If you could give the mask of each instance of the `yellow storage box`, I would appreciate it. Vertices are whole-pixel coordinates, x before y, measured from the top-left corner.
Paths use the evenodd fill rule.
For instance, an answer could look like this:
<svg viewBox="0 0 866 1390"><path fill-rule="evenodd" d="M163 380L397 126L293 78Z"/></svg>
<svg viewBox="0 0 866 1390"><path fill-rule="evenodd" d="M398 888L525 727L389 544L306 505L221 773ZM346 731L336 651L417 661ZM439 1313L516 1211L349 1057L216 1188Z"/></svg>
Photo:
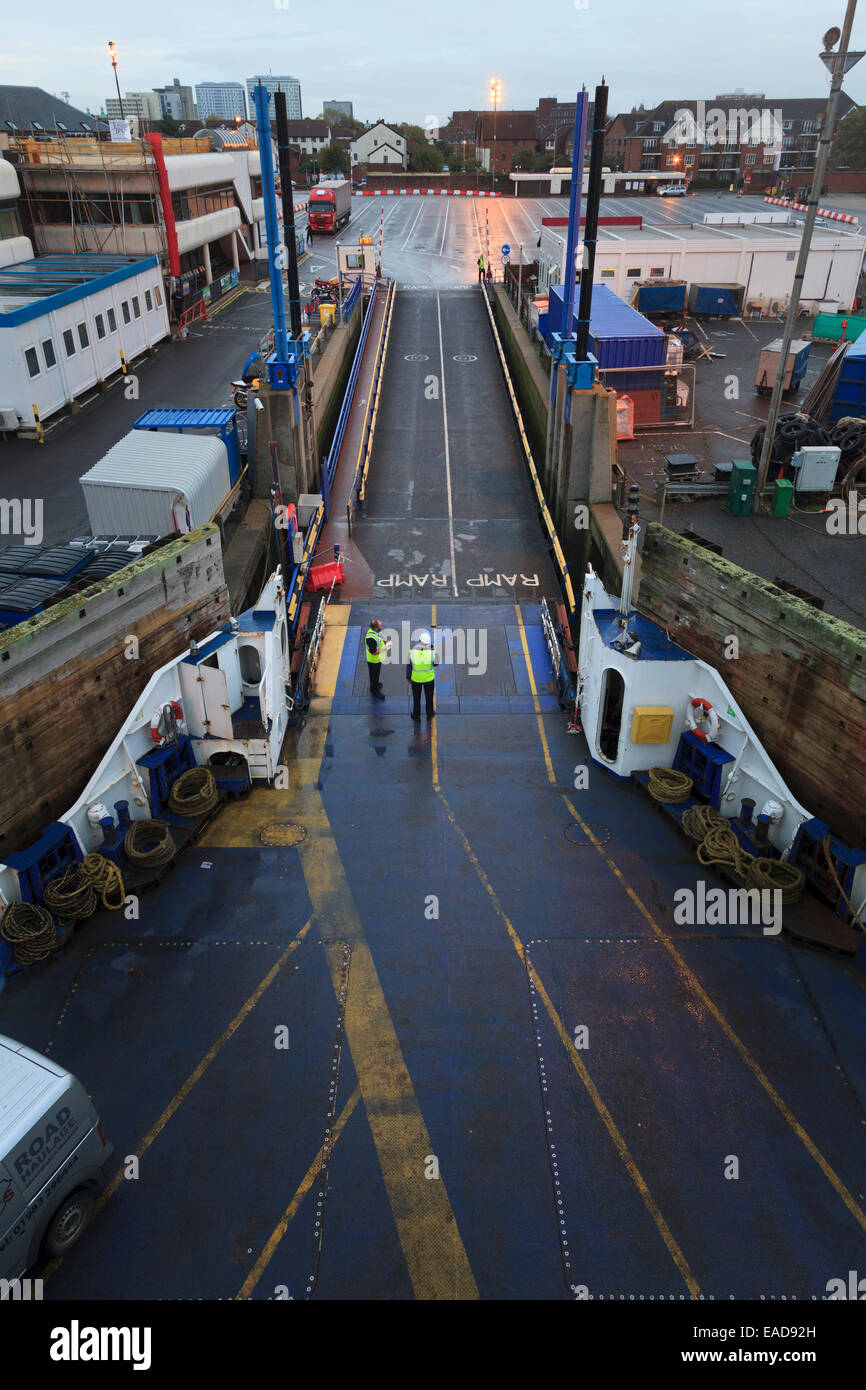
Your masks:
<svg viewBox="0 0 866 1390"><path fill-rule="evenodd" d="M672 707L658 706L636 706L634 709L631 728L631 739L634 744L665 744L670 739L674 713Z"/></svg>

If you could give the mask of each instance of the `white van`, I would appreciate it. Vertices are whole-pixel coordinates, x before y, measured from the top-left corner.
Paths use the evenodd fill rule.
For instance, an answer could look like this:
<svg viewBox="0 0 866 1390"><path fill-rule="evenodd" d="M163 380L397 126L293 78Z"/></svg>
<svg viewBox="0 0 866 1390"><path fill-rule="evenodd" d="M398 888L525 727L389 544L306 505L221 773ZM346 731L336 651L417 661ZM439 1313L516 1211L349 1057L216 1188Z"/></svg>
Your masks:
<svg viewBox="0 0 866 1390"><path fill-rule="evenodd" d="M106 1140L92 1101L78 1080L53 1061L0 1034L0 1280L16 1280L36 1261L41 1249L48 1258L64 1254L76 1242L90 1220L114 1148Z"/></svg>

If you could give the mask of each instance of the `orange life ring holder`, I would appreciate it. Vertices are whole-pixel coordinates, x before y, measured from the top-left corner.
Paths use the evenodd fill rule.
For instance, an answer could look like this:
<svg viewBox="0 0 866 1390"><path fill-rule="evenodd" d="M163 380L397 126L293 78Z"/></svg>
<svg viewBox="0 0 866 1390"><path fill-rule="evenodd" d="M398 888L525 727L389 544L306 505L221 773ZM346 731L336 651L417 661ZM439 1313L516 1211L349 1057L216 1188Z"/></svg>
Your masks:
<svg viewBox="0 0 866 1390"><path fill-rule="evenodd" d="M700 739L705 742L713 742L717 738L720 728L720 721L718 715L709 701L701 697L694 697L690 701L686 711L686 721L689 729Z"/></svg>
<svg viewBox="0 0 866 1390"><path fill-rule="evenodd" d="M168 737L160 730L160 724L164 717L166 709L170 711L178 730L183 724L183 712L181 704L176 700L171 700L154 710L150 725L150 731L151 739L157 747L164 747L168 741Z"/></svg>

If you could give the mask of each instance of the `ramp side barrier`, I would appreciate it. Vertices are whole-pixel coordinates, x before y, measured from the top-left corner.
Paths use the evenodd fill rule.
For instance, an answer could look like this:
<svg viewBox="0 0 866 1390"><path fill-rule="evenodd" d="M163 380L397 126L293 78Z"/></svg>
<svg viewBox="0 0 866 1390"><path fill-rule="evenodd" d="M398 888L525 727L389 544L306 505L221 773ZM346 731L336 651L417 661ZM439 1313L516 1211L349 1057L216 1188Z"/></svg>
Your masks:
<svg viewBox="0 0 866 1390"><path fill-rule="evenodd" d="M486 286L482 285L481 290L519 433L531 482L538 506L539 514L558 576L570 622L577 617L577 606L568 566L542 488L505 357Z"/></svg>
<svg viewBox="0 0 866 1390"><path fill-rule="evenodd" d="M328 502L358 377L379 288L371 295L354 358L331 447L323 464L322 479L322 500L307 529L302 557L293 572L287 607L288 632L294 637L300 613L301 600L309 568L315 553L321 531L328 514ZM377 285L388 289L395 283L389 279L381 279Z"/></svg>
<svg viewBox="0 0 866 1390"><path fill-rule="evenodd" d="M371 457L379 404L379 399L390 334L391 323L396 292L396 282L391 281L377 347L373 376L350 496L347 505L347 518L351 529L356 507L363 508L365 500L366 482Z"/></svg>

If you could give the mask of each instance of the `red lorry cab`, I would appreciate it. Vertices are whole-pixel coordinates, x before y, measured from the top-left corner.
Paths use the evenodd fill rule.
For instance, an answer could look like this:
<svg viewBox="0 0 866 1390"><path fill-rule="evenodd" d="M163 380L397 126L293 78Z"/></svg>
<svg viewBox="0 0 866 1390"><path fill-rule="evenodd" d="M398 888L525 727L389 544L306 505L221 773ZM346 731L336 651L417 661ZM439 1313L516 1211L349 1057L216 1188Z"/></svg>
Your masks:
<svg viewBox="0 0 866 1390"><path fill-rule="evenodd" d="M349 220L351 208L351 188L347 181L343 180L315 186L310 191L307 207L309 229L313 233L333 233Z"/></svg>

